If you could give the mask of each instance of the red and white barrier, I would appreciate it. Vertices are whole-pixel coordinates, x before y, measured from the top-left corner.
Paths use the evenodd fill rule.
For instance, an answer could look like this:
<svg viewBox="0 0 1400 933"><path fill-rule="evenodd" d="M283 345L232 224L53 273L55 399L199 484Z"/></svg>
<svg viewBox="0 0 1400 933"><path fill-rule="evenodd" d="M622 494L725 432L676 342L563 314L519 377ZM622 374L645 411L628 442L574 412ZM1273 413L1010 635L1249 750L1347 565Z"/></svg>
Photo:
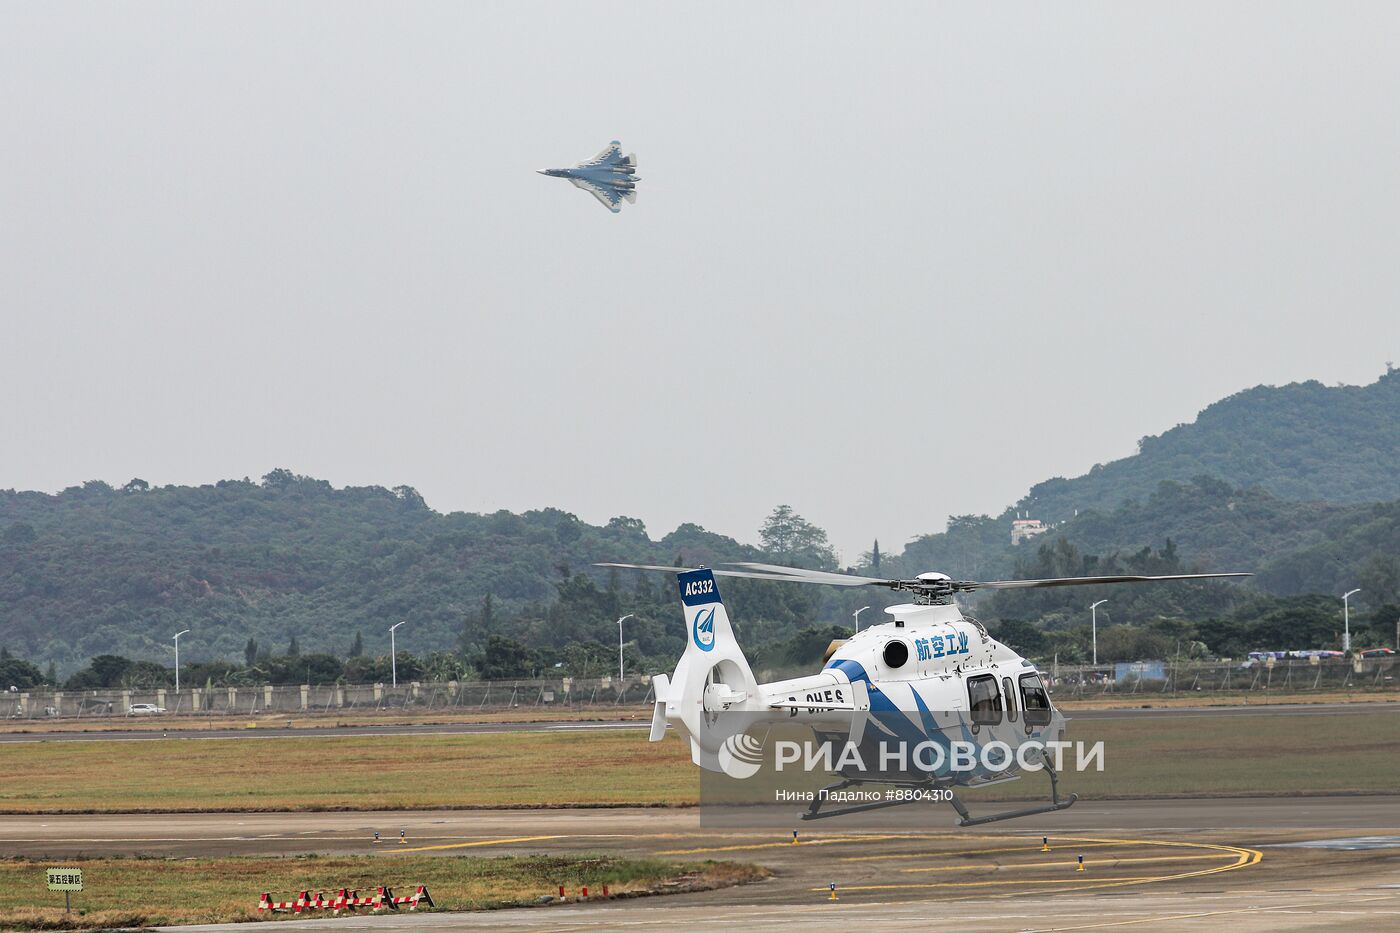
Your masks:
<svg viewBox="0 0 1400 933"><path fill-rule="evenodd" d="M398 897L392 897L392 902L396 909L399 904L409 904L409 909L413 910L422 903L429 907L434 907L435 905L425 885L418 885L413 895Z"/></svg>
<svg viewBox="0 0 1400 933"><path fill-rule="evenodd" d="M288 911L300 913L306 910L321 909L338 913L343 910L366 908L373 910L398 910L400 904L407 904L411 911L420 906L436 907L425 885L418 885L413 895L395 896L388 886L379 886L373 895L360 897L357 890L341 888L331 898L319 892L313 898L308 891L302 891L295 901L273 902L269 893L262 893L257 911L281 912Z"/></svg>

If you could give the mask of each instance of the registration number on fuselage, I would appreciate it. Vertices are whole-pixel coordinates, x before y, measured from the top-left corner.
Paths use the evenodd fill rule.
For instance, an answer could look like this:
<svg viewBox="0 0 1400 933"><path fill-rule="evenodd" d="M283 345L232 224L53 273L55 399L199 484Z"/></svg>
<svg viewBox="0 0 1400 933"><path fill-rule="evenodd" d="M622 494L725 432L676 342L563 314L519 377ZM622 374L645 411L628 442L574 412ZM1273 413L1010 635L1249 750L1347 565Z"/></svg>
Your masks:
<svg viewBox="0 0 1400 933"><path fill-rule="evenodd" d="M805 692L803 701L811 705L804 707L790 707L789 717L795 717L801 712L814 715L828 713L836 709L844 709L848 708L843 689L838 688L828 688ZM789 703L799 702L796 696L789 696Z"/></svg>
<svg viewBox="0 0 1400 933"><path fill-rule="evenodd" d="M715 584L713 579L702 580L687 582L684 587L683 595L687 598L691 598L696 596L711 595L715 592Z"/></svg>

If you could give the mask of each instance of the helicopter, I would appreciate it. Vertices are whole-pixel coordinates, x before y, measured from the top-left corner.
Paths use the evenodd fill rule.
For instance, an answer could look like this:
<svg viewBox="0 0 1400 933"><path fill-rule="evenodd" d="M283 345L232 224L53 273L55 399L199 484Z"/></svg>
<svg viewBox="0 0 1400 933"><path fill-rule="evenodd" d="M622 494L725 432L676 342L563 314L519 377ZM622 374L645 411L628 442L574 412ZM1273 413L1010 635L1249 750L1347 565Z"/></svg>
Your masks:
<svg viewBox="0 0 1400 933"><path fill-rule="evenodd" d="M1247 577L1249 573L1199 573L1156 576L1125 575L976 582L956 580L940 572L923 573L912 579L886 579L752 562L734 562L715 569L600 562L595 566L675 573L687 629L687 647L672 674L652 677L655 700L649 740L662 741L669 724L689 743L694 765L742 779L759 771L769 730L781 722L809 726L819 743L843 748L839 760L825 759L837 781L812 796L803 821L928 800L949 802L956 810L960 827L1065 810L1079 798L1060 795L1058 766L1046 748L1064 744L1066 722L1032 661L990 636L985 626L955 604L957 595L987 590L1178 581ZM845 587L876 587L909 594L911 601L884 609L891 618L829 645L821 672L759 685L735 636L715 578L730 577ZM955 791L1018 779L1022 771L1045 770L1051 783L1049 803L974 818ZM859 796L842 792L870 783L900 791L831 809L825 805ZM952 767L957 747L982 753L980 766ZM884 748L892 741L916 748L916 756L888 756ZM986 755L995 745L1005 756L995 767L988 766Z"/></svg>

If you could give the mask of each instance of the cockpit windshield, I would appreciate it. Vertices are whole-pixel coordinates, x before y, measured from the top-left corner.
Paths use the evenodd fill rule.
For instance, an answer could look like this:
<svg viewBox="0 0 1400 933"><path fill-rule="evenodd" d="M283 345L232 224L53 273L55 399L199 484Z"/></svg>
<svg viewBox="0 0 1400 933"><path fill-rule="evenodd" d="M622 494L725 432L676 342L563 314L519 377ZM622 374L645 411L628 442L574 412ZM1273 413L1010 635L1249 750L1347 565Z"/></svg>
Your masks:
<svg viewBox="0 0 1400 933"><path fill-rule="evenodd" d="M1030 726L1047 726L1051 720L1051 706L1048 694L1037 673L1024 674L1019 679L1022 697L1022 706L1026 723Z"/></svg>

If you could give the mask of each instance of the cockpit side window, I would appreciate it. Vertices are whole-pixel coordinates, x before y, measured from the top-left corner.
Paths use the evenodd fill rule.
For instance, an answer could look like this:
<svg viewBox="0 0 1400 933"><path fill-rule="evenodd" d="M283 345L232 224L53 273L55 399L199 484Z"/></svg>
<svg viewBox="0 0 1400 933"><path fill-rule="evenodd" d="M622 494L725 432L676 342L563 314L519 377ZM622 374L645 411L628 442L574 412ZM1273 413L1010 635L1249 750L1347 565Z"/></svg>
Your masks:
<svg viewBox="0 0 1400 933"><path fill-rule="evenodd" d="M1013 723L1017 722L1017 707L1015 690L1009 677L1003 677L1002 682L1003 696L1004 694L1008 722Z"/></svg>
<svg viewBox="0 0 1400 933"><path fill-rule="evenodd" d="M1038 675L1033 673L1020 676L1020 683L1025 719L1028 725L1041 726L1048 725L1051 720L1051 704L1047 693Z"/></svg>
<svg viewBox="0 0 1400 933"><path fill-rule="evenodd" d="M991 675L981 675L967 680L971 718L974 725L998 725L1002 718L1001 698L997 688L996 676Z"/></svg>

